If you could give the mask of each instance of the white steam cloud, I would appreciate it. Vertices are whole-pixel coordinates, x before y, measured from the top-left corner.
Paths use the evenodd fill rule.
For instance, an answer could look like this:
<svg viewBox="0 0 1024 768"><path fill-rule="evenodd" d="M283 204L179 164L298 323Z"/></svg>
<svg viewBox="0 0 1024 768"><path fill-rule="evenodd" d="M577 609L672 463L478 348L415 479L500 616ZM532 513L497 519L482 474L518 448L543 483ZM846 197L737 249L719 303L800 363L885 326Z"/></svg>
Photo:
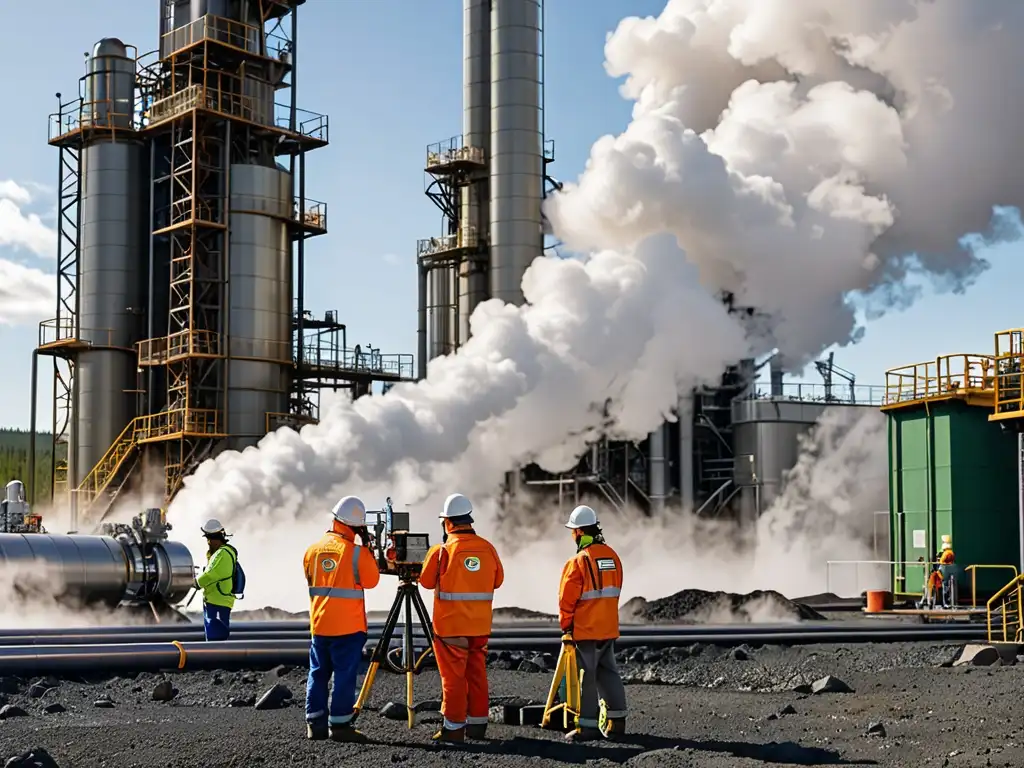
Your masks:
<svg viewBox="0 0 1024 768"><path fill-rule="evenodd" d="M0 257L0 325L33 322L53 315L56 306L55 283L53 275ZM38 257L53 259L56 245L56 232L44 224L38 215L24 212L23 208L32 203L35 197L30 189L13 181L0 179L0 249L6 248L29 251Z"/></svg>
<svg viewBox="0 0 1024 768"><path fill-rule="evenodd" d="M546 213L568 246L593 253L585 262L537 260L524 278L525 308L487 301L473 315L473 338L457 355L432 361L426 381L394 387L386 396L334 403L318 426L278 431L243 453L226 453L200 468L171 509L180 531L195 532L205 517L218 517L237 532L240 547L278 556L281 566L250 575L254 595L287 583L291 595L301 594L300 553L326 524L326 514L337 495L355 492L373 503L389 494L419 510L426 525L439 498L456 489L482 497L494 492L505 471L530 460L553 470L568 468L585 443L601 432L638 439L670 413L681 390L718 375L725 364L776 346L796 369L829 345L857 340L854 300L876 310L913 297L900 286L909 270L927 274L942 287L963 288L987 265L961 238L976 231L993 240L1017 235L1012 227L991 228L994 206L1019 206L1024 196L1024 175L1016 170L1016 134L1024 86L1012 77L1024 23L1024 4L1002 0L988 2L889 0L670 0L660 17L624 20L605 45L608 72L626 78L623 95L635 101L633 121L622 135L597 141L581 179L551 200ZM678 560L679 533L700 524L685 519L647 523L662 527L656 550L638 546L629 562ZM714 298L724 289L768 316L755 330L742 328ZM803 551L820 563L821 548L801 549L791 529L787 566ZM787 518L769 516L760 529L770 542ZM729 576L706 567L702 578L724 580ZM750 587L771 587L762 575L751 575ZM829 499L812 495L808 510Z"/></svg>

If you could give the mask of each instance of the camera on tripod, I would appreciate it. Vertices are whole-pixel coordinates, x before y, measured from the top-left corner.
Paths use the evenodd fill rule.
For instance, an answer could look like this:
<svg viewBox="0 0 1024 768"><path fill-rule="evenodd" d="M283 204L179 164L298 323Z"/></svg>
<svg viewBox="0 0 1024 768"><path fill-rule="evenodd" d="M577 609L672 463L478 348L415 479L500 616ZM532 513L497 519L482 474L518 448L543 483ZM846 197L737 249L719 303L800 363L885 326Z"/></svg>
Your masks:
<svg viewBox="0 0 1024 768"><path fill-rule="evenodd" d="M366 515L368 532L371 540L367 545L373 548L380 572L397 576L403 580L417 580L430 545L428 533L413 533L409 531L410 516L408 512L397 512L393 510L392 500L389 496L382 511L367 511Z"/></svg>

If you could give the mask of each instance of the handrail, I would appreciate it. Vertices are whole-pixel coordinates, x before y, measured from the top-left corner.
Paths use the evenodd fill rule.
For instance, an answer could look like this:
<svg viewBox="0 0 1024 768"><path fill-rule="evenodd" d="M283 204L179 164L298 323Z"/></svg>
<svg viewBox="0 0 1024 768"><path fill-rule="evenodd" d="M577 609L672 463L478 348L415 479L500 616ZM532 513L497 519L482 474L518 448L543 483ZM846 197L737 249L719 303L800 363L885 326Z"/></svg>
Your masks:
<svg viewBox="0 0 1024 768"><path fill-rule="evenodd" d="M1019 574L1017 567L1013 565L1001 564L974 564L965 567L964 570L970 572L971 578L972 608L977 608L976 595L976 574L978 569L1010 569L1013 574L1013 578L1016 578Z"/></svg>
<svg viewBox="0 0 1024 768"><path fill-rule="evenodd" d="M83 479L75 490L76 494L89 494L89 504L104 491L126 458L135 446L134 433L140 417L132 420L128 424L114 441L103 456ZM99 480L102 472L106 472L106 476ZM123 443L127 443L127 447L122 451Z"/></svg>
<svg viewBox="0 0 1024 768"><path fill-rule="evenodd" d="M995 394L995 360L993 355L959 353L939 356L934 360L889 369L886 373L885 406L932 398L965 396L971 393Z"/></svg>
<svg viewBox="0 0 1024 768"><path fill-rule="evenodd" d="M997 642L994 638L992 623L993 614L995 609L994 604L998 601L1004 601L1005 596L1014 589L1016 590L1016 607L1017 627L1011 635L1015 638L1019 636L1024 625L1021 621L1022 597L1022 586L1024 586L1024 574L1019 574L990 598L986 606L987 633L989 642ZM1004 643L1009 635L1009 629L1006 609L1004 605L1002 612L1002 634Z"/></svg>

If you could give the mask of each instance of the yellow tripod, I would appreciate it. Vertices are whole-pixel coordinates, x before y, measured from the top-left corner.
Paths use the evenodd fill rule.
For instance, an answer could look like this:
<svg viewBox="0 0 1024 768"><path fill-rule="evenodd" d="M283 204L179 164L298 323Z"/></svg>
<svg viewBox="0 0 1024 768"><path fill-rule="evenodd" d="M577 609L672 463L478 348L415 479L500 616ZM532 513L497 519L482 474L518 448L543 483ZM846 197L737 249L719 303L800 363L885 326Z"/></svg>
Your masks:
<svg viewBox="0 0 1024 768"><path fill-rule="evenodd" d="M559 728L558 721L553 719L561 714L561 728L566 731L574 729L580 710L580 691L581 679L578 667L575 645L562 645L552 682L549 691L541 724L542 728Z"/></svg>
<svg viewBox="0 0 1024 768"><path fill-rule="evenodd" d="M381 635L372 653L370 661L354 710L353 723L367 703L378 669L383 665L392 672L406 675L407 722L410 729L414 728L417 711L413 701L413 677L420 672L425 661L432 653L433 633L428 613L418 590L417 582L412 579L402 579ZM414 647L413 620L414 613L419 621L426 641L426 648L417 658ZM404 622L401 647L391 650L390 645L399 619L404 609ZM397 663L393 657L401 659Z"/></svg>

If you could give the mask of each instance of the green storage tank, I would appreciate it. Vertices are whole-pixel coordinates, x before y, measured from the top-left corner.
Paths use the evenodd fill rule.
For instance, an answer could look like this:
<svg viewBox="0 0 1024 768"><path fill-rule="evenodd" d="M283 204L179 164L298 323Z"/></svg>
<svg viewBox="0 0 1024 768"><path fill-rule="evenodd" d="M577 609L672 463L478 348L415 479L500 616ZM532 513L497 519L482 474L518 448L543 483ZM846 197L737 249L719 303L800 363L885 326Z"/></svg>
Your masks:
<svg viewBox="0 0 1024 768"><path fill-rule="evenodd" d="M974 564L1019 566L1019 515L1016 435L987 420L992 409L969 405L958 399L943 399L936 402L923 402L887 409L890 480L891 559L895 561L893 591L897 593L922 593L925 569L905 564L922 558L929 562L940 549L943 535L951 535L953 551L961 568ZM990 594L1007 584L1013 575L1008 569L982 569L976 571L978 593ZM965 575L964 582L958 585L961 604L970 599L970 577Z"/></svg>

